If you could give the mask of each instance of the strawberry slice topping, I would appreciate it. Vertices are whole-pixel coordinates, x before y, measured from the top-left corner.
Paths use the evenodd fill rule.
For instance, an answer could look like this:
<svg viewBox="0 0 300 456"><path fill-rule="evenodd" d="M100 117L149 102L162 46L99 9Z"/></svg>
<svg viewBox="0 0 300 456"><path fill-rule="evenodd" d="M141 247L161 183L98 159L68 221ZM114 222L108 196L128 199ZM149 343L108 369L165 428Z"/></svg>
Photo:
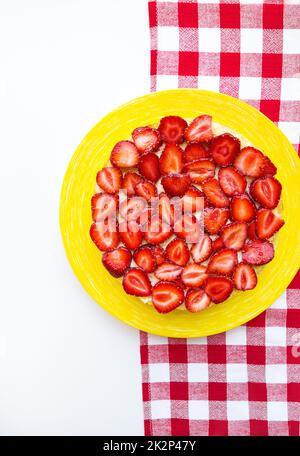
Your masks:
<svg viewBox="0 0 300 456"><path fill-rule="evenodd" d="M92 240L100 251L105 251L117 248L119 244L120 239L117 231L115 226L115 222L110 219L106 219L108 220L103 220L98 222L94 222L91 226L90 231L90 236Z"/></svg>
<svg viewBox="0 0 300 456"><path fill-rule="evenodd" d="M198 219L194 215L190 214L184 214L182 217L180 216L177 217L174 224L174 231L178 237L183 239L189 243L193 243L198 242L201 236L201 227Z"/></svg>
<svg viewBox="0 0 300 456"><path fill-rule="evenodd" d="M152 152L156 151L159 147L161 143L161 139L160 134L158 130L150 127L139 127L132 132L132 136L134 143L140 154L143 154L148 152Z"/></svg>
<svg viewBox="0 0 300 456"><path fill-rule="evenodd" d="M221 135L214 138L211 143L210 148L210 152L214 160L217 165L222 166L227 166L232 164L240 151L240 141L235 137L230 134L225 133Z"/></svg>
<svg viewBox="0 0 300 456"><path fill-rule="evenodd" d="M248 238L252 240L257 239L256 230L256 222L254 219L248 226Z"/></svg>
<svg viewBox="0 0 300 456"><path fill-rule="evenodd" d="M118 196L105 193L98 193L93 195L91 202L92 215L93 221L98 221L106 219L110 217L116 216L117 212L118 204Z"/></svg>
<svg viewBox="0 0 300 456"><path fill-rule="evenodd" d="M135 195L135 186L139 183L143 181L142 177L136 173L132 172L129 172L125 173L123 178L122 189L127 192L127 196L131 196Z"/></svg>
<svg viewBox="0 0 300 456"><path fill-rule="evenodd" d="M211 257L207 270L209 274L231 275L234 269L238 262L237 254L234 250L225 248L216 253Z"/></svg>
<svg viewBox="0 0 300 456"><path fill-rule="evenodd" d="M135 262L140 268L149 273L153 272L156 268L157 265L153 251L150 247L144 246L142 246L134 252L133 258Z"/></svg>
<svg viewBox="0 0 300 456"><path fill-rule="evenodd" d="M203 289L190 289L187 293L185 300L185 305L188 311L193 312L193 313L201 311L208 307L211 302L211 300L209 296L205 293Z"/></svg>
<svg viewBox="0 0 300 456"><path fill-rule="evenodd" d="M262 178L256 180L251 184L250 189L251 196L259 203L264 207L270 209L274 209L278 204L281 194L282 187L280 183L276 178L272 177L268 177Z"/></svg>
<svg viewBox="0 0 300 456"><path fill-rule="evenodd" d="M190 124L185 131L185 137L186 141L191 142L197 142L208 141L213 137L212 128L212 117L208 115L202 115L195 118Z"/></svg>
<svg viewBox="0 0 300 456"><path fill-rule="evenodd" d="M169 260L174 263L180 266L185 266L187 263L190 257L190 252L185 241L181 239L175 238L167 245L166 250L166 255Z"/></svg>
<svg viewBox="0 0 300 456"><path fill-rule="evenodd" d="M224 226L221 232L221 237L224 245L229 249L237 250L241 250L247 238L248 232L248 228L247 223L241 222L234 222Z"/></svg>
<svg viewBox="0 0 300 456"><path fill-rule="evenodd" d="M226 223L229 218L229 211L228 209L220 208L206 208L204 211L204 227L206 231L210 234L217 234Z"/></svg>
<svg viewBox="0 0 300 456"><path fill-rule="evenodd" d="M193 183L200 184L204 182L206 180L210 178L214 177L215 171L215 165L211 160L205 159L200 159L202 160L197 160L186 164L183 169L185 173L189 174L190 178Z"/></svg>
<svg viewBox="0 0 300 456"><path fill-rule="evenodd" d="M155 277L161 280L173 281L177 280L180 276L182 271L182 267L176 264L166 262L159 265L154 273Z"/></svg>
<svg viewBox="0 0 300 456"><path fill-rule="evenodd" d="M145 154L141 157L138 165L138 169L141 175L147 179L153 182L157 182L157 181L160 177L159 160L158 156L154 153L149 153Z"/></svg>
<svg viewBox="0 0 300 456"><path fill-rule="evenodd" d="M188 287L193 288L201 286L206 280L208 276L207 272L206 267L200 265L195 263L191 263L191 264L186 265L182 272L182 273L181 277L184 284Z"/></svg>
<svg viewBox="0 0 300 456"><path fill-rule="evenodd" d="M149 243L149 245L151 248L157 264L158 265L162 264L165 260L165 252L163 248L159 245L150 245Z"/></svg>
<svg viewBox="0 0 300 456"><path fill-rule="evenodd" d="M129 268L125 273L123 279L123 287L126 293L131 295L143 297L150 296L151 294L151 283L148 276L146 272L139 268Z"/></svg>
<svg viewBox="0 0 300 456"><path fill-rule="evenodd" d="M158 129L160 133L161 137L163 141L169 144L181 144L184 140L184 133L187 126L187 122L182 118L178 116L169 116L161 118Z"/></svg>
<svg viewBox="0 0 300 456"><path fill-rule="evenodd" d="M247 224L242 222L234 222L223 227L221 233L221 237L224 244L227 248L235 250L241 250L244 244L247 237Z"/></svg>
<svg viewBox="0 0 300 456"><path fill-rule="evenodd" d="M173 226L174 222L174 215L175 211L174 206L171 202L169 198L165 193L161 193L159 196L159 216L161 220L162 220L171 226Z"/></svg>
<svg viewBox="0 0 300 456"><path fill-rule="evenodd" d="M246 290L250 290L256 287L257 281L257 276L255 271L253 267L248 264L243 263L239 263L236 267L236 268L233 275L233 279L234 287L239 290L246 291Z"/></svg>
<svg viewBox="0 0 300 456"><path fill-rule="evenodd" d="M254 204L247 195L243 194L245 195L234 196L231 201L230 207L231 213L231 219L235 221L242 222L250 222L255 216L256 212L256 208Z"/></svg>
<svg viewBox="0 0 300 456"><path fill-rule="evenodd" d="M206 203L204 194L198 188L194 186L190 186L186 193L185 194L181 199L182 209L184 213L188 212L190 213L197 212L203 209L204 208Z"/></svg>
<svg viewBox="0 0 300 456"><path fill-rule="evenodd" d="M231 295L233 288L232 282L229 278L221 276L209 276L206 282L205 291L214 303L219 303L224 301Z"/></svg>
<svg viewBox="0 0 300 456"><path fill-rule="evenodd" d="M221 237L217 237L212 243L212 249L215 253L216 252L222 249L224 246L223 242Z"/></svg>
<svg viewBox="0 0 300 456"><path fill-rule="evenodd" d="M108 167L101 169L97 174L96 180L99 187L107 193L114 194L118 192L121 186L122 182L122 173L120 169L115 167Z"/></svg>
<svg viewBox="0 0 300 456"><path fill-rule="evenodd" d="M121 141L116 144L113 149L111 153L110 161L114 166L124 168L133 167L137 165L139 161L139 153L134 143L130 141L124 140L126 141Z"/></svg>
<svg viewBox="0 0 300 456"><path fill-rule="evenodd" d="M121 240L125 245L128 249L134 250L138 248L141 244L143 239L143 234L140 229L137 223L133 221L128 221L130 222L123 222L119 224L119 235Z"/></svg>
<svg viewBox="0 0 300 456"><path fill-rule="evenodd" d="M157 219L152 219L154 220L151 220L148 227L144 234L145 240L150 244L160 244L167 240L172 234L172 230L170 226L162 221Z"/></svg>
<svg viewBox="0 0 300 456"><path fill-rule="evenodd" d="M203 183L202 188L202 189L204 193L208 199L215 207L224 208L229 206L229 200L221 188L217 179L208 179Z"/></svg>
<svg viewBox="0 0 300 456"><path fill-rule="evenodd" d="M253 240L255 241L250 241L245 244L243 250L242 255L243 261L249 264L254 265L261 265L265 264L269 262L273 259L274 255L274 248L272 243L266 240Z"/></svg>
<svg viewBox="0 0 300 456"><path fill-rule="evenodd" d="M183 159L185 163L188 163L202 159L209 158L210 154L208 150L200 143L190 143L192 144L187 144L187 145L183 153Z"/></svg>
<svg viewBox="0 0 300 456"><path fill-rule="evenodd" d="M201 263L209 258L212 252L212 242L211 238L207 235L203 235L197 243L192 246L191 250L191 254L193 259L195 263Z"/></svg>
<svg viewBox="0 0 300 456"><path fill-rule="evenodd" d="M153 287L152 294L152 302L156 310L160 313L167 313L175 309L184 302L184 293L183 289L179 286L171 282L165 281L160 281Z"/></svg>
<svg viewBox="0 0 300 456"><path fill-rule="evenodd" d="M264 158L264 167L261 175L264 176L273 176L277 173L277 169L273 162L266 156Z"/></svg>
<svg viewBox="0 0 300 456"><path fill-rule="evenodd" d="M183 196L187 191L191 183L190 177L186 174L171 174L166 176L162 177L161 182L164 189L166 193L170 196Z"/></svg>
<svg viewBox="0 0 300 456"><path fill-rule="evenodd" d="M180 146L173 144L167 144L164 149L159 160L160 173L164 175L169 174L177 174L182 172L183 166L183 152Z"/></svg>
<svg viewBox="0 0 300 456"><path fill-rule="evenodd" d="M117 277L121 277L125 271L130 265L132 257L131 252L127 248L123 247L119 247L119 248L105 252L102 257L102 262L104 266L109 272L112 276Z"/></svg>
<svg viewBox="0 0 300 456"><path fill-rule="evenodd" d="M258 177L262 174L265 164L265 157L263 153L257 149L250 147L246 147L241 150L234 163L234 166L243 174L247 176L254 177Z"/></svg>
<svg viewBox="0 0 300 456"><path fill-rule="evenodd" d="M218 177L220 185L224 193L228 196L243 194L246 188L247 184L246 178L238 171L233 167L224 167L219 170Z"/></svg>
<svg viewBox="0 0 300 456"><path fill-rule="evenodd" d="M148 202L153 198L157 196L157 188L153 182L149 181L143 181L139 183L138 183L135 188L136 194L143 198Z"/></svg>
<svg viewBox="0 0 300 456"><path fill-rule="evenodd" d="M147 203L144 198L143 198L139 196L134 196L124 200L120 203L120 206L119 211L121 216L127 221L139 221L145 212L147 207Z"/></svg>
<svg viewBox="0 0 300 456"><path fill-rule="evenodd" d="M263 239L268 239L281 229L285 222L282 218L274 214L271 210L267 209L260 209L257 214L255 231L256 231L258 238Z"/></svg>

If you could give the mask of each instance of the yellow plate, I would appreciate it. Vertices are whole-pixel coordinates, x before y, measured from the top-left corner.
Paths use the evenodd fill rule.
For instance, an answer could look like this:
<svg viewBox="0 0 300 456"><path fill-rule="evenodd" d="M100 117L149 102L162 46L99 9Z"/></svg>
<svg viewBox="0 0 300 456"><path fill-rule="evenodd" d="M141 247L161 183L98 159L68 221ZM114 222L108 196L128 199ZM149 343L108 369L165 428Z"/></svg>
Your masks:
<svg viewBox="0 0 300 456"><path fill-rule="evenodd" d="M64 179L61 195L60 214L61 231L67 255L73 269L81 283L94 300L110 313L126 323L144 331L170 337L195 337L211 335L225 331L247 322L262 312L278 298L288 285L298 270L300 255L300 161L293 147L280 130L267 118L254 108L243 102L229 96L208 91L180 89L153 93L134 100L113 111L101 120L87 135L78 147L71 160ZM89 230L91 222L90 202L95 186L95 176L108 160L113 146L116 142L129 137L134 127L157 123L161 117L168 115L179 115L185 118L193 118L202 113L207 113L213 116L213 120L239 132L270 157L278 169L278 178L282 184L283 217L286 223L278 234L275 258L259 274L258 285L254 290L236 293L228 300L197 314L192 314L186 311L177 310L165 315L158 314L151 305L143 303L137 298L126 295L120 282L110 276L101 263L101 254L89 238Z"/></svg>

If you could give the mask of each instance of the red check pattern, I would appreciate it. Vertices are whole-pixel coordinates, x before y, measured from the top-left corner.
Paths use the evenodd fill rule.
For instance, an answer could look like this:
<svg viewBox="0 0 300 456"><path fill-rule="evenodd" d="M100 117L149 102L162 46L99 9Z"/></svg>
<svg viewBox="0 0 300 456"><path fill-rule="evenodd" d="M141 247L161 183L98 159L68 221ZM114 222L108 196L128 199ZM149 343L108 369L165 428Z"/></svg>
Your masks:
<svg viewBox="0 0 300 456"><path fill-rule="evenodd" d="M298 274L283 295L265 312L244 326L219 335L196 339L168 339L144 333L140 334L143 390L145 434L161 436L234 435L286 435L299 436L300 399L300 275ZM299 43L300 5L292 1L267 0L253 0L248 3L244 0L170 1L149 1L149 15L151 38L151 89L156 90L179 87L202 88L218 91L240 98L259 109L278 125L299 151L300 99L299 81L300 69Z"/></svg>

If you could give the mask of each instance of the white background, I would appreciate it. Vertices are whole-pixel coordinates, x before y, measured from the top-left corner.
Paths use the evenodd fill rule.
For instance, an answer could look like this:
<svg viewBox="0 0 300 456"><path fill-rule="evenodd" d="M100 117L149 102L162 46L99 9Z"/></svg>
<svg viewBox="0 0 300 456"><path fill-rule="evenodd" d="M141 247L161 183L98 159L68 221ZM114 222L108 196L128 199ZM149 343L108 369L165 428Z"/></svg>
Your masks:
<svg viewBox="0 0 300 456"><path fill-rule="evenodd" d="M0 300L0 435L143 435L143 422L138 332L116 320L99 307L84 291L71 270L64 253L59 231L58 216L60 189L65 170L75 148L84 136L101 117L122 103L149 91L149 41L147 0L0 0L0 154L1 240L0 259L1 277Z"/></svg>

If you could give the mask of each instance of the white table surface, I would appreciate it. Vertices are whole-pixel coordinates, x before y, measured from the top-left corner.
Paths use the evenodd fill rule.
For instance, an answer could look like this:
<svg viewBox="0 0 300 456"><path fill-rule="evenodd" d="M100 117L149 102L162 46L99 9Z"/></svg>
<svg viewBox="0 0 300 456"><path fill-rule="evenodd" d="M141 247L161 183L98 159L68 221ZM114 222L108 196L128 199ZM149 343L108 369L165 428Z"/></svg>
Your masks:
<svg viewBox="0 0 300 456"><path fill-rule="evenodd" d="M60 189L65 170L74 150L84 136L101 117L122 103L149 92L149 42L147 0L0 0L0 155L1 240L0 261L1 274L0 309L0 435L143 435L143 421L138 332L110 316L91 299L78 282L66 259L61 240L58 219Z"/></svg>

